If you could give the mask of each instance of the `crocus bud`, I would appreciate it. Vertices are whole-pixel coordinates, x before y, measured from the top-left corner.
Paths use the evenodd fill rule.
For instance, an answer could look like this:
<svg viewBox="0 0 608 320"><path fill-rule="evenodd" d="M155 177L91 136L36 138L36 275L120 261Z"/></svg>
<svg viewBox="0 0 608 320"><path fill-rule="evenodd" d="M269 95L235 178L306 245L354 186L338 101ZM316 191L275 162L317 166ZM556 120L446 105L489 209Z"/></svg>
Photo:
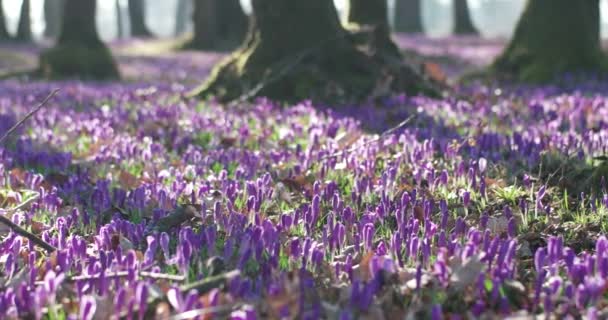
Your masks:
<svg viewBox="0 0 608 320"><path fill-rule="evenodd" d="M481 174L485 173L487 166L487 160L485 158L481 157L478 161L478 167L479 171Z"/></svg>
<svg viewBox="0 0 608 320"><path fill-rule="evenodd" d="M85 296L81 298L80 304L80 308L79 319L86 320L92 320L95 314L96 308L96 302L94 297L90 296Z"/></svg>
<svg viewBox="0 0 608 320"><path fill-rule="evenodd" d="M462 197L463 205L468 208L470 204L471 199L470 196L470 192L468 191L464 191Z"/></svg>

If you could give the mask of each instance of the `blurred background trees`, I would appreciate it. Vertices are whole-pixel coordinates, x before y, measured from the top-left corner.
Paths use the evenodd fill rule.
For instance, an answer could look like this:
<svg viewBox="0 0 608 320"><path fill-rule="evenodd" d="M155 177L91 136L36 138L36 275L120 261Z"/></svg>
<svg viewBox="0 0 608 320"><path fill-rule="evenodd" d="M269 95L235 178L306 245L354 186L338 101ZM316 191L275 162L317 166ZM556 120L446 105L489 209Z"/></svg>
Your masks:
<svg viewBox="0 0 608 320"><path fill-rule="evenodd" d="M10 36L7 29L6 24L6 20L3 8L3 0L0 0L0 41L6 41L10 39Z"/></svg>
<svg viewBox="0 0 608 320"><path fill-rule="evenodd" d="M58 37L61 29L61 25L63 9L64 4L65 0L44 0L44 17L45 23L44 36L48 38L54 38Z"/></svg>
<svg viewBox="0 0 608 320"><path fill-rule="evenodd" d="M453 33L454 25L454 16L455 0L388 0L389 19L397 31L402 23L417 25L422 25L426 34L433 36L446 36ZM139 0L142 5L139 10L133 10L140 18L143 14L143 19L134 19L144 23L145 29L155 36L163 38L181 35L193 30L194 22L192 18L194 0L165 0L161 1ZM527 0L467 0L472 24L485 36L510 36ZM123 32L122 37L130 36L130 0L104 0L97 3L97 18L100 37L106 41L118 38L119 30L118 17L122 17ZM52 34L58 24L61 4L64 0L30 0L30 9L31 31L36 40L43 37L52 38ZM4 0L3 6L8 33L15 36L23 0ZM213 0L223 6L241 8L241 18L228 23L225 19L220 19L224 25L232 25L244 35L247 22L243 23L242 14L248 14L251 10L250 0L227 0L223 1ZM347 6L349 0L334 0L339 14L344 19L348 11ZM420 23L415 20L418 15L410 14L416 10L400 10L406 6L415 5L417 2L420 7L419 13ZM237 12L239 11L221 10L225 12ZM225 30L225 26L218 29ZM116 11L122 12L119 16Z"/></svg>
<svg viewBox="0 0 608 320"><path fill-rule="evenodd" d="M132 37L152 37L152 34L148 28L146 24L146 0L128 0L128 8L130 21L131 33Z"/></svg>
<svg viewBox="0 0 608 320"><path fill-rule="evenodd" d="M469 7L468 0L454 0L453 7L453 33L459 35L478 35L479 33L473 23Z"/></svg>
<svg viewBox="0 0 608 320"><path fill-rule="evenodd" d="M31 4L30 0L23 0L20 11L19 20L16 37L15 38L17 41L26 42L32 41L31 20Z"/></svg>
<svg viewBox="0 0 608 320"><path fill-rule="evenodd" d="M100 39L97 31L96 20L97 0L65 0L61 31L54 47L42 53L40 57L40 72L47 78L67 78L114 79L119 77L119 73L110 51Z"/></svg>
<svg viewBox="0 0 608 320"><path fill-rule="evenodd" d="M555 76L562 73L582 71L601 72L607 70L606 59L602 51L600 40L600 11L599 0L581 0L577 1L563 0L530 0L527 5L509 45L493 65L494 69L502 73L511 74L520 80L537 82L550 80Z"/></svg>
<svg viewBox="0 0 608 320"><path fill-rule="evenodd" d="M310 68L323 74L330 71L328 56L344 54L350 62L341 67L357 69L353 61L368 61L373 68L380 68L386 77L400 83L403 72L393 73L396 61L403 62L403 58L393 40L393 32L424 34L428 36L468 35L473 36L512 36L510 43L492 66L490 71L513 75L517 79L540 81L548 79L558 73L582 70L604 70L604 57L601 46L602 22L600 0L464 0L315 0L307 5L279 6L271 11L266 5L279 5L273 0L169 0L165 1L131 0L98 1L82 0L78 3L73 0L0 0L0 41L17 41L26 43L44 38L44 46L56 45L41 56L42 72L48 76L73 75L89 77L114 78L119 75L104 41L129 37L149 38L154 37L167 38L184 35L183 48L200 50L229 51L242 45L235 53L236 58L219 66L207 85L222 77L217 75L233 67L231 81L243 81L231 96L242 94L248 86L245 74L265 78L277 61L289 60L300 51L332 37L345 38L308 61ZM305 92L307 87L318 85L316 74L305 86L300 82L295 90ZM426 83L406 67L409 78ZM380 77L377 72L361 72L377 81ZM70 65L65 58L59 58L58 51L74 59ZM305 14L311 10L319 10L319 17ZM290 18L285 19L272 16L277 12ZM331 81L338 83L344 80L341 76ZM334 73L349 74L342 69ZM300 21L302 26L296 26L293 21ZM76 73L77 68L87 69ZM361 58L362 51L367 58Z"/></svg>

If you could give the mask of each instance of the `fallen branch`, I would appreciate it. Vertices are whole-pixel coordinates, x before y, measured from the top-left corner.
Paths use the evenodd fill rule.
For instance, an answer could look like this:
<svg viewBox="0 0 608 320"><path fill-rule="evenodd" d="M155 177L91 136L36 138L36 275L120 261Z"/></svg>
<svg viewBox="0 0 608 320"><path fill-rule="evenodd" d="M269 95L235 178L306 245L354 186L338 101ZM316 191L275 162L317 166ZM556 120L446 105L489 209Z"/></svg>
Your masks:
<svg viewBox="0 0 608 320"><path fill-rule="evenodd" d="M166 274L142 271L138 273L138 277L159 280L166 280L180 282L185 280L185 276ZM81 276L76 276L68 278L68 281L80 281L95 280L100 278L100 275L85 275ZM119 271L121 272L116 272L105 274L105 278L116 278L125 277L129 275L128 271Z"/></svg>
<svg viewBox="0 0 608 320"><path fill-rule="evenodd" d="M7 225L10 229L21 236L25 237L31 242L41 247L50 253L55 251L57 249L37 236L30 232L13 223L9 218L3 215L0 215L0 223ZM14 133L19 127L40 110L60 89L55 89L35 108L31 111L22 119L18 122L5 133L0 139L0 145L4 143L10 135ZM27 204L22 204L12 210L17 210L21 208Z"/></svg>
<svg viewBox="0 0 608 320"><path fill-rule="evenodd" d="M141 271L137 273L139 277L144 278L156 280L165 280L179 282L183 282L186 278L183 276L160 273ZM101 279L101 274L94 274L90 275L86 275L67 277L66 280L68 282L85 281L89 281ZM106 273L105 276L107 278L121 278L129 276L129 272L125 271L120 271L116 272ZM44 283L40 281L35 284L40 285Z"/></svg>
<svg viewBox="0 0 608 320"><path fill-rule="evenodd" d="M240 270L234 270L229 272L215 276L210 277L188 284L181 286L180 289L181 292L190 292L191 290L195 290L200 294L204 294L214 289L226 284L228 281L236 277L240 276Z"/></svg>
<svg viewBox="0 0 608 320"><path fill-rule="evenodd" d="M60 91L60 89L56 89L50 93L37 107L32 110L22 119L18 122L5 133L0 139L0 144L3 144L8 137L12 134L24 123L35 114L52 98L56 95L56 93Z"/></svg>
<svg viewBox="0 0 608 320"><path fill-rule="evenodd" d="M3 215L0 215L0 223L7 225L10 229L19 235L26 238L31 242L41 247L50 253L56 251L56 248L32 233L24 229L18 225L12 222L10 219Z"/></svg>

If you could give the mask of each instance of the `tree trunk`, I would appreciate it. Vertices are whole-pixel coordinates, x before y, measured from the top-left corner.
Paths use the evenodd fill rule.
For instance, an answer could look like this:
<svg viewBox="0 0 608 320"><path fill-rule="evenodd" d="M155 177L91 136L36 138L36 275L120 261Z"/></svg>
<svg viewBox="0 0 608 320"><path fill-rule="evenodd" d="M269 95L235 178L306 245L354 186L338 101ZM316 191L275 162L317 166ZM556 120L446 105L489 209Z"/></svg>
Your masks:
<svg viewBox="0 0 608 320"><path fill-rule="evenodd" d="M109 50L100 39L96 27L96 0L66 0L63 15L61 32L55 47L41 54L40 61L41 71L44 76L53 78L74 77L81 78L112 79L118 77L118 71L111 54Z"/></svg>
<svg viewBox="0 0 608 320"><path fill-rule="evenodd" d="M384 53L399 59L402 59L400 51L391 39L390 30L388 19L388 15L387 0L350 0L348 16L348 21L351 27L355 27L354 32L361 29L365 32L359 33L357 39L358 45L365 45L372 50L380 50ZM372 30L365 31L366 28L370 28Z"/></svg>
<svg viewBox="0 0 608 320"><path fill-rule="evenodd" d="M607 66L601 49L599 33L599 0L529 0L516 28L514 35L509 45L498 59L494 62L493 69L500 72L513 75L521 80L538 82L553 80L555 76L568 72L591 71L605 71Z"/></svg>
<svg viewBox="0 0 608 320"><path fill-rule="evenodd" d="M145 19L145 0L129 0L128 3L129 14L131 29L131 35L135 37L152 37L152 34L149 30L146 24Z"/></svg>
<svg viewBox="0 0 608 320"><path fill-rule="evenodd" d="M187 48L196 49L211 49L216 48L220 40L218 36L218 24L216 12L218 2L215 0L194 0L194 10L192 19L194 23L194 34L192 39L186 46ZM227 0L218 0L222 2Z"/></svg>
<svg viewBox="0 0 608 320"><path fill-rule="evenodd" d="M115 11L116 15L117 31L117 38L120 39L124 38L125 36L124 20L123 19L122 8L120 4L120 0L115 0Z"/></svg>
<svg viewBox="0 0 608 320"><path fill-rule="evenodd" d="M45 25L44 36L48 38L57 38L60 32L61 22L62 16L61 18L64 2L64 0L44 0L44 11Z"/></svg>
<svg viewBox="0 0 608 320"><path fill-rule="evenodd" d="M194 27L194 37L184 46L189 49L218 49L222 50L235 48L234 47L243 41L247 32L249 18L245 14L238 0L195 0L193 17Z"/></svg>
<svg viewBox="0 0 608 320"><path fill-rule="evenodd" d="M11 39L11 38L6 27L6 21L4 13L2 0L0 0L0 41L5 41Z"/></svg>
<svg viewBox="0 0 608 320"><path fill-rule="evenodd" d="M394 24L395 31L399 32L408 33L424 33L421 10L421 0L396 0L395 4L394 15L395 19Z"/></svg>
<svg viewBox="0 0 608 320"><path fill-rule="evenodd" d="M192 0L178 0L177 8L176 12L175 35L178 36L186 32L187 26L188 18L192 9Z"/></svg>
<svg viewBox="0 0 608 320"><path fill-rule="evenodd" d="M21 8L16 38L17 41L28 42L32 41L31 22L31 18L30 13L31 9L30 0L23 0Z"/></svg>
<svg viewBox="0 0 608 320"><path fill-rule="evenodd" d="M479 33L472 21L468 4L468 0L454 0L453 7L454 26L453 33L459 35L478 35Z"/></svg>
<svg viewBox="0 0 608 320"><path fill-rule="evenodd" d="M220 37L232 42L239 43L243 41L247 32L248 24L248 18L242 8L239 0L219 0L216 7L217 13L217 30Z"/></svg>
<svg viewBox="0 0 608 320"><path fill-rule="evenodd" d="M378 89L389 87L398 91L417 92L429 89L428 82L399 60L390 62L367 50L360 50L352 36L342 27L332 0L285 1L281 0L252 0L253 15L248 36L241 48L216 67L207 81L192 94L202 97L214 96L224 102L236 99L248 99L257 96L263 96L282 101L299 101L305 99L335 103L344 103L363 100L378 93ZM374 23L375 18L366 22ZM386 28L380 25L378 29Z"/></svg>

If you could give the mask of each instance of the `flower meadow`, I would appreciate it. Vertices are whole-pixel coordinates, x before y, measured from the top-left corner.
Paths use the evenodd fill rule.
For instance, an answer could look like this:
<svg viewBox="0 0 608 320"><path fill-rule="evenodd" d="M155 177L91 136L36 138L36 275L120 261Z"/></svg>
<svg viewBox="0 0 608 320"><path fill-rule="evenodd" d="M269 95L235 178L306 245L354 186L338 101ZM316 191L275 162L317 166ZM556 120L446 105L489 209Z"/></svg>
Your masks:
<svg viewBox="0 0 608 320"><path fill-rule="evenodd" d="M0 133L4 133L56 88L62 90L0 147L0 192L1 214L51 246L46 249L0 224L0 319L378 319L607 318L608 237L607 149L608 143L608 83L598 78L566 78L557 85L542 87L474 83L457 88L448 98L436 99L400 95L374 103L337 108L301 103L285 107L264 99L227 108L212 101L203 102L185 98L191 84L179 83L183 76L205 78L188 67L190 60L165 66L152 59L129 58L159 77L123 83L4 81L0 84Z"/></svg>

